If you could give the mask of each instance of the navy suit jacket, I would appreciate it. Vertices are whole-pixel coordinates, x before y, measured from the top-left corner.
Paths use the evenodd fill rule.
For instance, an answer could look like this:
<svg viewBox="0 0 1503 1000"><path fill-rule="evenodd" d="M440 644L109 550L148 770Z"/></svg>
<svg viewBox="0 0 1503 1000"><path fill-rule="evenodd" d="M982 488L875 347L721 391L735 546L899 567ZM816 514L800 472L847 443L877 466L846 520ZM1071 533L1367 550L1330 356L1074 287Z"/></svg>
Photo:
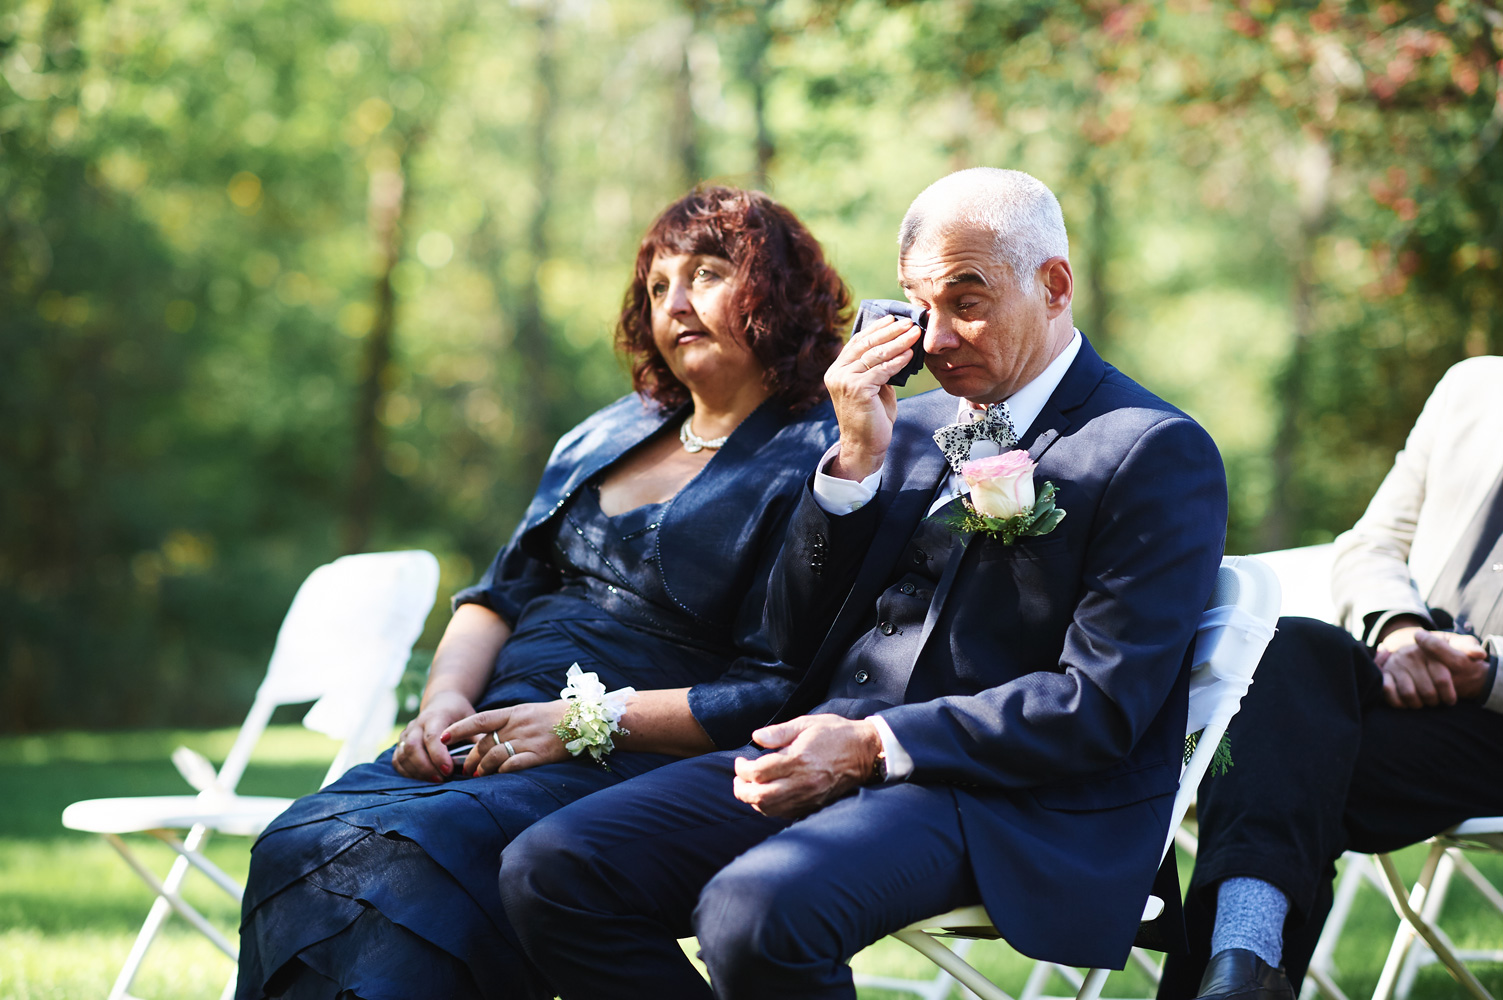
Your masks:
<svg viewBox="0 0 1503 1000"><path fill-rule="evenodd" d="M740 424L701 472L664 505L655 538L657 560L665 586L685 621L672 637L682 644L722 653L729 667L718 678L690 686L689 704L696 719L719 748L735 748L787 698L801 671L778 660L767 647L763 621L766 582L808 469L836 438L833 411L828 400L796 415L777 399L768 399ZM559 588L559 574L550 557L555 517L580 488L636 447L683 421L688 407L664 413L651 401L633 393L596 412L560 439L546 465L537 492L507 545L501 549L479 583L454 595L453 604L480 603L515 627L528 601Z"/></svg>
<svg viewBox="0 0 1503 1000"><path fill-rule="evenodd" d="M1122 967L1160 863L1185 737L1190 645L1224 551L1226 479L1213 441L1194 421L1103 362L1087 341L1037 419L1019 439L1038 464L1034 482L1053 481L1066 516L1053 532L1009 545L976 535L954 546L933 595L912 675L933 698L880 711L915 765L910 780L954 797L983 901L1003 937L1025 954L1076 966ZM861 718L872 707L845 701L821 705L847 650L874 622L874 606L949 468L929 435L954 419L956 400L940 391L902 400L878 496L859 511L836 518L819 509L807 484L770 584L768 613L773 648L783 660L811 668L777 717L785 719L821 709Z"/></svg>

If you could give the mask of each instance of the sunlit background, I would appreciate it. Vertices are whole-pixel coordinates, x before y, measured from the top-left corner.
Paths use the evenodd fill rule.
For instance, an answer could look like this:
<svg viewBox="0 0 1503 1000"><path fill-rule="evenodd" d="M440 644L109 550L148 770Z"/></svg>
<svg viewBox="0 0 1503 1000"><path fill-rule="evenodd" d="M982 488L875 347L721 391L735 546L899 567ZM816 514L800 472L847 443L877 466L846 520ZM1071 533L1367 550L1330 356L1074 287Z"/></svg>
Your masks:
<svg viewBox="0 0 1503 1000"><path fill-rule="evenodd" d="M947 170L981 164L1028 169L1063 200L1079 287L1075 319L1107 359L1204 422L1222 449L1231 485L1230 552L1326 541L1358 516L1438 376L1462 356L1503 352L1503 108L1498 91L1503 25L1496 3L952 0L0 0L0 1000L105 996L152 898L100 840L60 829L62 806L89 796L183 792L168 755L180 742L221 760L248 705L293 592L312 568L346 552L418 547L440 556L444 595L474 580L515 525L555 437L628 386L610 341L637 239L659 209L701 179L761 187L789 204L821 239L857 297L895 297L895 227L912 196ZM173 920L134 992L170 1000L219 995L231 963ZM333 751L317 733L276 726L240 791L284 796L314 789ZM1371 892L1335 955L1350 996L1372 992L1395 920ZM1497 947L1498 921L1465 893L1447 911L1460 945ZM971 957L1008 990L1020 990L1031 964L996 943ZM888 941L856 956L858 970L921 975L919 957ZM184 890L227 933L236 923L235 904L201 878ZM448 611L440 601L410 667L404 693L414 693ZM209 853L236 878L245 877L246 841L226 836ZM1420 975L1412 1000L1454 997L1455 985L1434 965ZM1152 983L1135 971L1112 976L1109 995L1148 995Z"/></svg>
<svg viewBox="0 0 1503 1000"><path fill-rule="evenodd" d="M1503 190L1498 81L1503 19L1490 4L935 0L919 3L827 0L431 0L11 0L0 7L0 731L226 724L242 718L293 590L311 568L344 552L421 546L440 555L445 594L473 580L513 528L554 438L628 385L610 342L636 241L658 209L703 178L764 188L793 208L817 234L858 297L895 297L895 228L910 198L952 168L983 164L1026 168L1063 201L1079 283L1076 322L1108 359L1206 424L1222 449L1231 481L1231 552L1328 540L1358 515L1440 372L1464 355L1503 351L1499 293ZM441 604L420 647L431 648L448 614Z"/></svg>

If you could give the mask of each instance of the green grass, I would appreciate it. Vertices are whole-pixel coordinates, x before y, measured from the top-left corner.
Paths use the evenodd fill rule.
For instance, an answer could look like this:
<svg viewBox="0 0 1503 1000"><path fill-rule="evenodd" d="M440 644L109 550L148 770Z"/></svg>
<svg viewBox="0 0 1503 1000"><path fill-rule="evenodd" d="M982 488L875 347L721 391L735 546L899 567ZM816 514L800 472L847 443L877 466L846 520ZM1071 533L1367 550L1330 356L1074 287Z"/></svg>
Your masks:
<svg viewBox="0 0 1503 1000"><path fill-rule="evenodd" d="M153 731L119 734L71 733L0 739L0 1000L104 997L152 900L151 894L100 838L63 830L58 816L69 802L88 797L182 793L186 788L167 758L174 747L184 743L218 761L228 750L234 731ZM132 993L157 1000L217 997L232 969L227 959L175 917L154 946ZM270 729L240 788L247 794L298 795L316 788L334 748L327 740L300 727L289 726ZM1376 892L1364 889L1337 955L1341 986L1353 998L1371 994L1397 921ZM1443 924L1461 947L1503 947L1503 921L1470 888L1455 882ZM929 979L934 971L922 957L890 939L862 952L852 963L859 972ZM980 942L971 951L969 960L1013 995L1019 993L1033 964L1000 943ZM183 894L229 935L234 929L238 908L206 879L193 875ZM248 840L223 836L210 843L208 856L241 881L248 865ZM1416 1000L1459 997L1459 988L1438 965L1422 970L1412 996ZM1110 977L1108 996L1150 996L1148 977L1133 968ZM153 869L164 874L174 855L146 837L130 838ZM1503 997L1503 965L1479 966L1483 983ZM1503 858L1473 856L1486 875L1503 885ZM1416 848L1399 855L1400 870L1412 879L1422 858ZM898 1000L907 994L865 988L862 1000ZM1073 993L1056 977L1050 989Z"/></svg>

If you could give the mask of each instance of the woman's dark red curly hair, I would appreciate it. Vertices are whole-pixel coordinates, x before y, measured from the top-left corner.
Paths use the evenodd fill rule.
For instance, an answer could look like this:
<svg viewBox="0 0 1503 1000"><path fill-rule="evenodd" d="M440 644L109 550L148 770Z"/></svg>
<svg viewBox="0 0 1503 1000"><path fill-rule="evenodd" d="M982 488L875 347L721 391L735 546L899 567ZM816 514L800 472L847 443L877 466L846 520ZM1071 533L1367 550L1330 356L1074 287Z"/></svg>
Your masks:
<svg viewBox="0 0 1503 1000"><path fill-rule="evenodd" d="M643 238L638 251L633 281L625 297L616 332L616 347L629 359L635 388L667 411L689 401L689 391L673 374L657 349L652 336L648 273L656 255L715 255L732 262L739 286L729 309L735 333L740 334L766 370L765 385L792 410L803 410L827 397L822 377L839 352L850 299L844 283L824 257L820 244L790 211L763 193L719 186L698 187L663 211Z"/></svg>

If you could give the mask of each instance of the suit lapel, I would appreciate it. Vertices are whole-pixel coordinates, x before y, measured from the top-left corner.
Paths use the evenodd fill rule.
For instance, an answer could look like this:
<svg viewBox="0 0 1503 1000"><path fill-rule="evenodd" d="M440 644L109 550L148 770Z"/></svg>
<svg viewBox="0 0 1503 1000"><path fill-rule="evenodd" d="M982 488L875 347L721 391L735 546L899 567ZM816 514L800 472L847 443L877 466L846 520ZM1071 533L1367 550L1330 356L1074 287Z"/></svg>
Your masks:
<svg viewBox="0 0 1503 1000"><path fill-rule="evenodd" d="M1106 373L1105 365L1082 334L1081 348L1065 375L1038 415L1019 439L1020 443L1028 441L1027 453L1035 463L1040 463L1047 452L1073 426L1066 413L1077 408L1089 397ZM921 656L942 614L945 602L953 591L955 582L967 552L976 539L976 534L966 536L953 546L927 612L915 661Z"/></svg>

